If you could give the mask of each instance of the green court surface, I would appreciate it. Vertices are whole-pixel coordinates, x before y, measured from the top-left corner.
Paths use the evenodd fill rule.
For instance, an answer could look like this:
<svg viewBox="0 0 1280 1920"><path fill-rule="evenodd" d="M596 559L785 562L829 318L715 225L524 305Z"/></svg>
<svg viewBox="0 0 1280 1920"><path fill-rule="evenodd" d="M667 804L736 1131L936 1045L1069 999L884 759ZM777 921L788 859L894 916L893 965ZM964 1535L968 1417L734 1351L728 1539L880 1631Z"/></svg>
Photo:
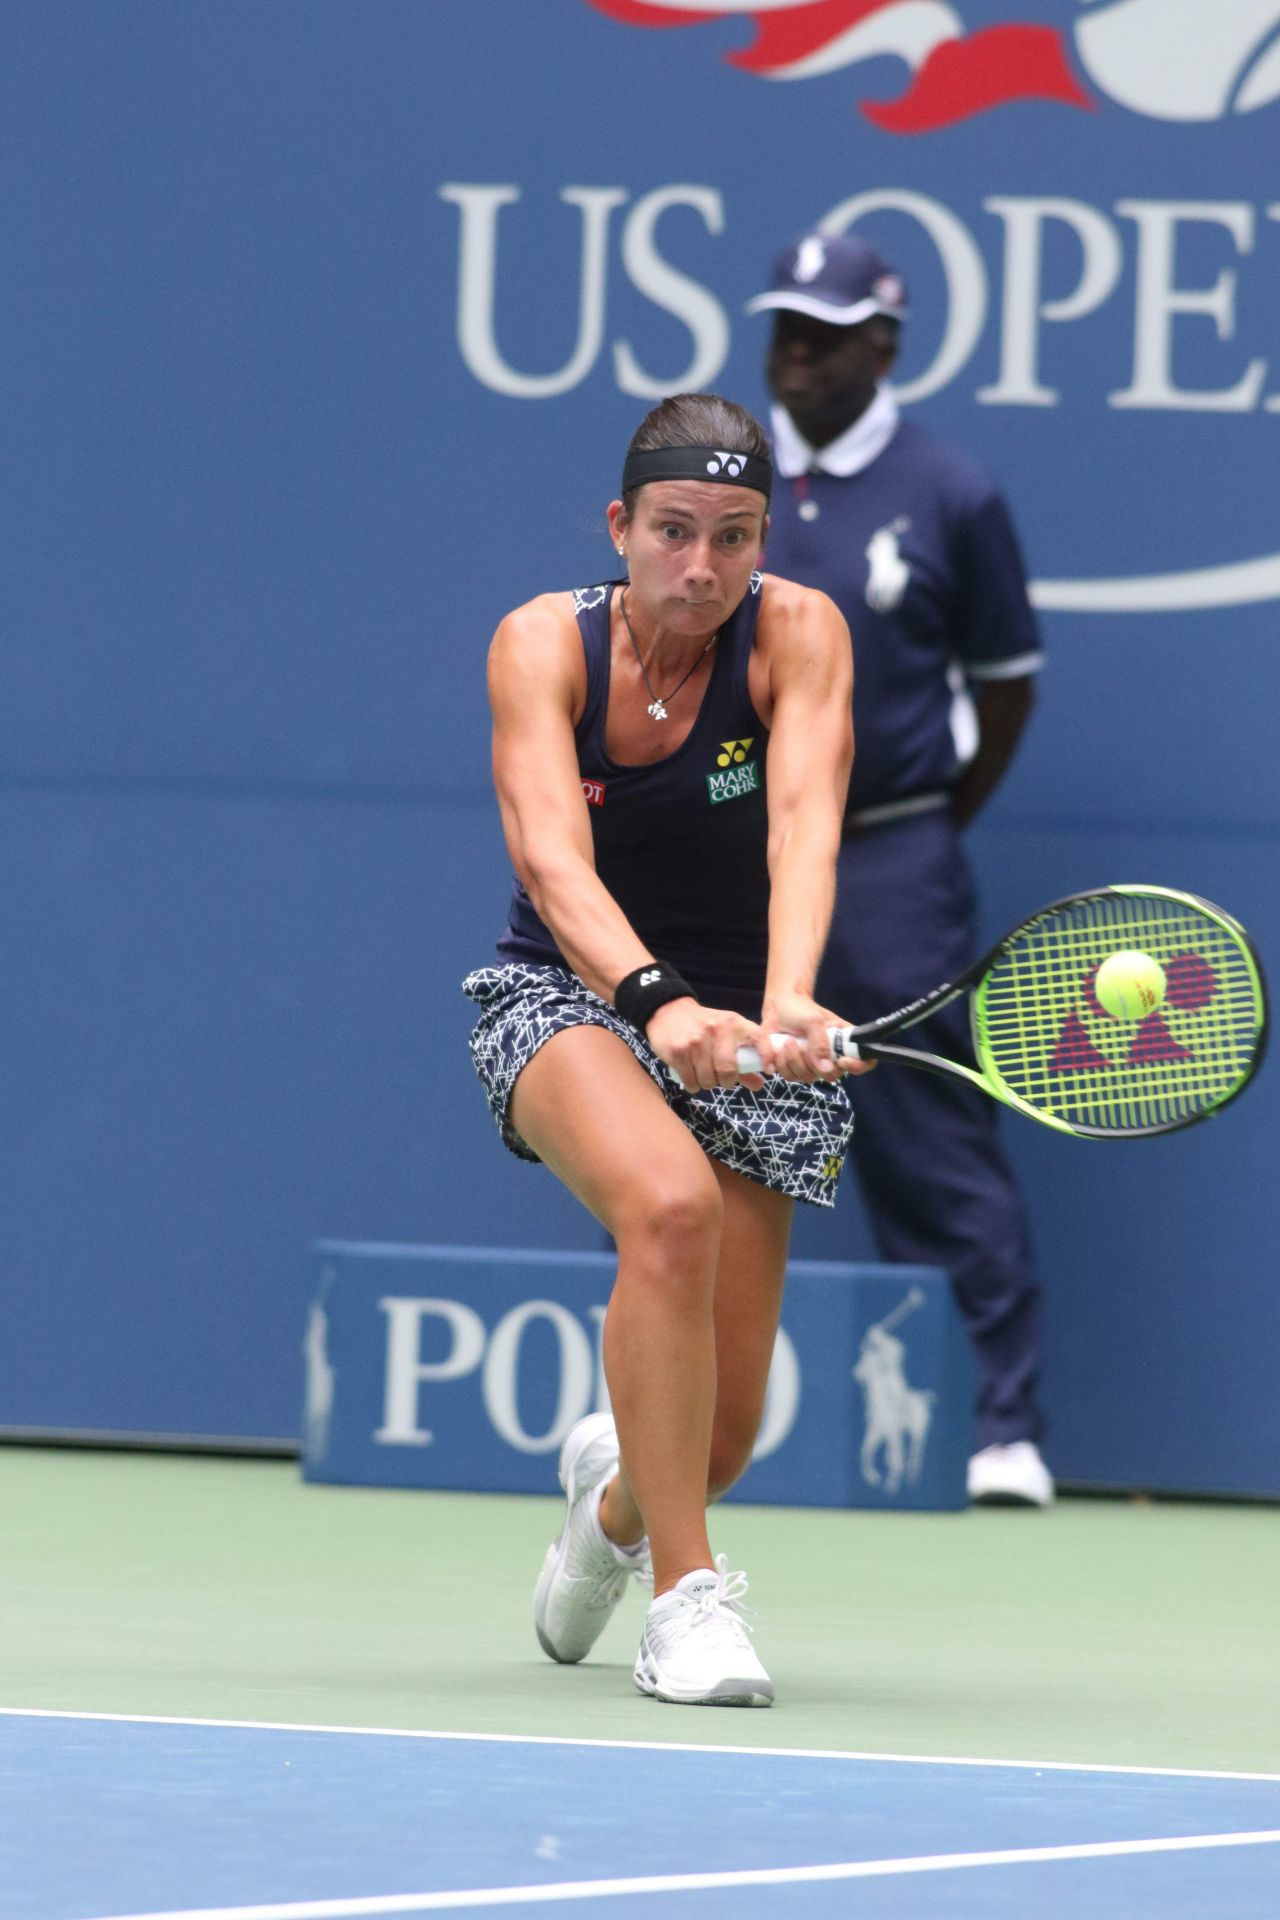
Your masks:
<svg viewBox="0 0 1280 1920"><path fill-rule="evenodd" d="M401 1728L1210 1769L1274 1770L1280 1767L1280 1516L1271 1508L1067 1499L1049 1513L986 1511L932 1516L731 1507L715 1515L712 1539L750 1576L757 1645L779 1689L772 1712L707 1712L661 1706L634 1693L630 1673L643 1597L630 1594L588 1663L558 1669L539 1653L530 1624L530 1590L561 1509L551 1500L305 1487L289 1462L0 1447L4 1576L0 1584L0 1706L366 1727Z"/></svg>

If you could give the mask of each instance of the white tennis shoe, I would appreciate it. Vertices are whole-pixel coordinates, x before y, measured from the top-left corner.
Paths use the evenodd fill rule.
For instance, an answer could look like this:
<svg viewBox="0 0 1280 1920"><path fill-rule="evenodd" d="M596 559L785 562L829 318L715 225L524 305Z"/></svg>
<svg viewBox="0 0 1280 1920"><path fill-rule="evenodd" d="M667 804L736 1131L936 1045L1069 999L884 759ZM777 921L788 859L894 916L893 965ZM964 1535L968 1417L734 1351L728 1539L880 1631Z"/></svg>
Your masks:
<svg viewBox="0 0 1280 1920"><path fill-rule="evenodd" d="M570 1431L561 1449L559 1475L568 1503L562 1531L548 1549L534 1595L534 1623L543 1651L560 1664L580 1662L599 1638L632 1576L644 1580L651 1572L646 1541L631 1549L616 1548L601 1531L598 1506L605 1487L618 1469L619 1449L614 1421L609 1414L595 1414L580 1421Z"/></svg>
<svg viewBox="0 0 1280 1920"><path fill-rule="evenodd" d="M742 1572L729 1573L726 1555L717 1555L714 1569L699 1569L684 1575L674 1588L653 1601L646 1618L634 1672L635 1685L642 1692L669 1703L735 1706L770 1706L774 1696L773 1684L751 1646L750 1633L741 1616L741 1601L748 1584Z"/></svg>
<svg viewBox="0 0 1280 1920"><path fill-rule="evenodd" d="M968 1463L967 1489L970 1500L979 1504L1049 1507L1055 1499L1054 1482L1035 1444L1027 1439L1015 1442L986 1447L971 1457Z"/></svg>

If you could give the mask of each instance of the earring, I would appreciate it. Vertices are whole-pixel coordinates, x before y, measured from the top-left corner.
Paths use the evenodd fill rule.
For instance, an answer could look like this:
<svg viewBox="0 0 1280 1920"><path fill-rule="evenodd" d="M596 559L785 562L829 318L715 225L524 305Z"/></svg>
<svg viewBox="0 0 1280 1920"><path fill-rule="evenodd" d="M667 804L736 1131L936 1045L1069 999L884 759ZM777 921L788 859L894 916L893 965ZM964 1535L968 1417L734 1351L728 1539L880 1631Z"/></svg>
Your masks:
<svg viewBox="0 0 1280 1920"><path fill-rule="evenodd" d="M618 546L617 549L619 556L624 556L624 549L622 546Z"/></svg>

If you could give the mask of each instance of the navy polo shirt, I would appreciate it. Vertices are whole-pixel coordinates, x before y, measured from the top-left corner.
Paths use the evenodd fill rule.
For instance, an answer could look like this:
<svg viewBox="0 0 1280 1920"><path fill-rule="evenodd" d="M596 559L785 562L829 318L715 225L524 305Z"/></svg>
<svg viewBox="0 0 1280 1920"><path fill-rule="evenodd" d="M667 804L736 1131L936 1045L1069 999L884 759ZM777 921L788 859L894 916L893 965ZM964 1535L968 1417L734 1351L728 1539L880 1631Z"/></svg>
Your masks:
<svg viewBox="0 0 1280 1920"><path fill-rule="evenodd" d="M821 462L840 463L842 447L863 429L862 421L827 449L812 451L791 431L776 433L778 465L764 565L773 573L822 590L838 604L850 627L854 647L856 757L849 799L850 814L944 793L974 749L971 705L967 724L956 699L971 680L1024 677L1042 666L1043 654L1014 527L1002 496L974 463L911 420L897 420L884 389L874 405L888 439L861 470L844 475L822 470Z"/></svg>

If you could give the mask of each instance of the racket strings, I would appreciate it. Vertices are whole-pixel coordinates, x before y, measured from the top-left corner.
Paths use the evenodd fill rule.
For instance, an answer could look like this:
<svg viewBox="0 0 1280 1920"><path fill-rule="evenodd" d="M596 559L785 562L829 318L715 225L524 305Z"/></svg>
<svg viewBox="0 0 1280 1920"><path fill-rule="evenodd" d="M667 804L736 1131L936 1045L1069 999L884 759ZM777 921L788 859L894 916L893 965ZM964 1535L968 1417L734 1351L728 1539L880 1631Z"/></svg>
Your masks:
<svg viewBox="0 0 1280 1920"><path fill-rule="evenodd" d="M1248 989L1215 993L1216 1006L1193 1009L1202 1017L1187 1023L1159 1012L1136 1027L1119 1028L1092 1002L1088 984L1099 957L1077 931L1071 941L1036 940L1010 959L1005 993L991 995L990 1031L1002 1074L1022 1096L1079 1123L1108 1127L1168 1123L1221 1096L1247 1061L1252 1033L1252 994ZM1176 954L1167 930L1143 916L1137 930L1146 950L1161 948L1154 957L1172 960ZM1102 917L1106 944L1134 939L1134 922L1119 930L1113 914ZM1219 947L1214 979L1221 979L1229 950ZM1097 932L1099 915L1089 915Z"/></svg>
<svg viewBox="0 0 1280 1920"><path fill-rule="evenodd" d="M1249 1076L1264 1020L1260 982L1247 946L1230 924L1186 900L1113 892L1080 899L1038 916L1013 935L985 976L975 1006L975 1036L982 1065L1020 1100L1072 1126L1107 1132L1143 1130L1189 1120L1223 1102ZM1164 1005L1140 1022L1121 1023L1105 1013L1092 993L1092 978L1109 953L1135 947L1161 963L1169 983Z"/></svg>

